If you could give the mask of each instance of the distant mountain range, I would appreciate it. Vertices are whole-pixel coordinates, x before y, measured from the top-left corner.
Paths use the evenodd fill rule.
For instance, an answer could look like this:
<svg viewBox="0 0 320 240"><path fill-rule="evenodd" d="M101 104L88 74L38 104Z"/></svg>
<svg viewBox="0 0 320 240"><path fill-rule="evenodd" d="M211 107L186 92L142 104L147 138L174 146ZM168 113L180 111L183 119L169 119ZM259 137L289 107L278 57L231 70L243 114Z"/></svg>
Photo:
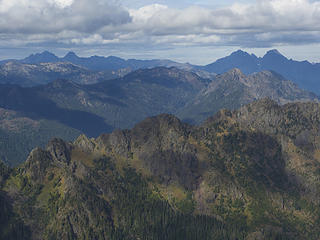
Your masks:
<svg viewBox="0 0 320 240"><path fill-rule="evenodd" d="M145 119L129 130L119 130L90 139L83 135L72 142L67 142L60 139L52 139L45 148L35 148L29 155L25 163L14 169L9 168L0 162L0 239L24 240L33 239L97 239L126 240L141 239L156 240L160 239L173 240L206 240L219 239L242 240L259 239L316 240L320 239L320 209L319 204L320 190L320 107L319 103L291 103L281 106L269 99L263 99L244 106L236 111L222 110L199 126L193 126L183 123L173 115L163 114Z"/></svg>
<svg viewBox="0 0 320 240"><path fill-rule="evenodd" d="M275 50L271 50L266 53L262 58L246 52L239 50L226 57L219 59L213 63L199 68L209 72L220 74L230 70L234 68L238 68L246 74L250 74L255 72L259 72L265 70L271 70L276 72L280 74L286 78L296 83L300 87L314 92L320 96L320 63L313 64L307 61L297 61L289 59L282 55L279 51Z"/></svg>
<svg viewBox="0 0 320 240"><path fill-rule="evenodd" d="M49 52L47 51L37 54L33 54L26 58L21 60L8 60L0 61L0 83L15 84L26 87L41 85L51 82L58 79L67 79L82 84L91 84L117 78L122 77L131 72L140 69L152 68L161 66L166 67L178 67L182 69L191 69L191 65L186 64L182 64L168 60L138 60L132 59L126 60L116 57L104 57L94 56L87 58L78 57L75 53L69 52L65 57L60 58ZM204 76L211 76L212 74L203 71L199 69L195 71Z"/></svg>
<svg viewBox="0 0 320 240"><path fill-rule="evenodd" d="M234 69L222 75L217 75L214 79L201 78L198 74L172 67L172 68L159 67L150 69L141 69L128 74L121 78L88 85L82 85L69 80L56 80L48 84L29 88L25 88L12 84L0 85L0 107L4 110L3 119L0 124L4 137L14 133L13 140L21 133L20 138L29 143L19 147L24 153L19 152L20 158L6 153L2 158L8 162L15 163L23 161L31 146L41 145L51 137L59 137L67 139L71 139L82 133L94 138L104 132L109 132L117 128L129 128L146 117L164 113L175 113L185 121L195 123L199 123L223 108L235 109L254 100L269 97L280 104L297 101L319 101L318 97L314 94L300 89L293 83L272 72L266 71L247 76L238 69ZM32 138L32 130L42 134L42 138ZM23 120L30 124L17 124ZM34 145L37 140L31 141L27 139L39 139L38 143ZM49 121L56 123L50 127ZM12 149L7 151L12 152L15 148L11 144ZM7 128L9 122L12 128Z"/></svg>
<svg viewBox="0 0 320 240"><path fill-rule="evenodd" d="M127 68L131 70L136 70L142 68L150 68L160 66L173 67L171 66L180 67L187 66L187 64L183 64L179 63L169 60L157 60L159 59L151 60L143 60L131 59L125 60L121 58L113 56L105 57L99 56L83 57L79 57L73 52L68 52L64 57L60 58L53 54L47 51L41 53L33 54L26 58L18 61L22 63L31 64L36 64L48 62L48 63L65 62L69 62L86 68L91 70L100 71L114 70L114 71Z"/></svg>
<svg viewBox="0 0 320 240"><path fill-rule="evenodd" d="M27 87L40 85L49 83L55 80L60 79L66 79L82 84L91 84L115 78L121 77L131 71L124 69L120 70L108 71L96 71L90 70L84 67L67 62L54 62L34 63L30 64L14 61L10 61L0 66L0 83L16 84L22 86Z"/></svg>
<svg viewBox="0 0 320 240"><path fill-rule="evenodd" d="M308 90L320 95L320 63L313 64L307 61L297 61L287 58L276 50L270 50L262 57L258 57L252 54L239 50L206 66L197 66L189 64L180 63L169 60L144 60L130 59L126 60L115 56L103 57L99 56L83 57L77 56L74 52L70 52L61 58L47 51L41 53L33 54L26 58L21 60L6 60L0 61L0 66L10 62L20 63L22 65L17 65L9 72L10 67L6 67L6 71L3 66L0 70L0 82L5 83L16 83L25 86L29 86L39 84L43 84L61 77L66 78L81 83L91 83L123 76L128 73L140 69L151 68L163 66L164 67L174 67L195 72L202 76L210 77L215 74L222 74L234 68L238 68L245 74L249 74L266 70L274 71L297 84L301 88ZM83 72L86 71L94 71L88 73L88 77L83 73L81 79L77 81L75 75L63 74L55 68L58 62L62 69L62 62L68 62L83 68L75 71ZM24 76L24 69L29 68L31 65L36 68L43 81L39 81L39 77L34 75L37 81L30 82L29 69ZM71 72L65 64L66 72ZM57 70L46 70L49 68L54 68ZM42 65L46 62L46 68ZM25 83L21 80L26 79ZM87 79L95 79L92 81ZM20 66L21 70L17 69ZM71 67L76 69L76 66Z"/></svg>
<svg viewBox="0 0 320 240"><path fill-rule="evenodd" d="M115 57L97 57L81 58L70 52L62 59L49 52L32 55L22 60L9 60L0 62L0 239L24 240L51 239L103 239L120 240L147 239L202 240L223 239L237 240L264 239L320 240L320 181L320 133L319 64L289 60L274 49L261 58L239 51L206 66L195 66L164 60L126 60Z"/></svg>
<svg viewBox="0 0 320 240"><path fill-rule="evenodd" d="M217 75L213 81L205 88L201 90L193 100L186 104L186 106L178 111L177 115L182 119L187 120L192 123L200 123L218 111L223 108L232 109L236 109L253 101L267 97L275 101L280 104L297 101L301 102L314 101L319 101L319 98L316 94L300 89L294 82L287 80L277 73L270 71L264 71L247 75L241 72L240 69L235 68L225 73Z"/></svg>

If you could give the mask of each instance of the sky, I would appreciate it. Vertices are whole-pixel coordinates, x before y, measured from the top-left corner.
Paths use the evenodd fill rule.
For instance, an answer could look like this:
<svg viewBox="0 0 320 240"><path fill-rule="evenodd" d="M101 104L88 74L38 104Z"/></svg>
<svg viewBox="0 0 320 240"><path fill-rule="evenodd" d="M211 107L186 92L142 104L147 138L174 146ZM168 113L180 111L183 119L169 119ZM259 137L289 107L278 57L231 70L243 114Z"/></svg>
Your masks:
<svg viewBox="0 0 320 240"><path fill-rule="evenodd" d="M113 55L125 58L151 59L156 58L168 59L195 64L206 64L239 49L261 56L268 50L276 48L287 57L299 60L308 60L312 62L320 62L320 0L243 0L239 1L227 0L202 0L198 1L184 0L171 1L167 0L0 0L0 59L17 58L22 58L32 53L48 50L59 56L63 56L69 51L74 51L80 56L100 55L105 56Z"/></svg>

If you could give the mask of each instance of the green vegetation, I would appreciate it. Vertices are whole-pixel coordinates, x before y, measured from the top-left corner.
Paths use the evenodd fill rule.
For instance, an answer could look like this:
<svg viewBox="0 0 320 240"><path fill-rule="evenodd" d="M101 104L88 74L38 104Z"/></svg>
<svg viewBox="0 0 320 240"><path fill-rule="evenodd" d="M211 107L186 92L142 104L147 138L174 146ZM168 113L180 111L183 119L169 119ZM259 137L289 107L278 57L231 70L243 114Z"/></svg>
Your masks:
<svg viewBox="0 0 320 240"><path fill-rule="evenodd" d="M118 172L111 159L106 157L93 160L95 166L89 170L90 174L82 179L74 176L69 176L69 170L51 169L45 184L32 183L25 175L23 168L16 169L7 182L5 189L8 194L15 189L23 194L23 203L15 209L26 221L31 222L31 226L39 224L42 229L41 234L45 239L168 239L244 239L245 233L242 229L231 224L227 225L213 217L207 216L193 216L194 203L190 192L185 201L177 203L178 211L166 201L157 190L132 168L125 168ZM2 223L1 230L11 231L10 227ZM22 235L19 237L24 238L29 235ZM51 172L55 172L54 177Z"/></svg>
<svg viewBox="0 0 320 240"><path fill-rule="evenodd" d="M71 65L71 72L63 77L69 80L58 79L45 85L29 88L25 88L10 84L0 85L0 159L12 166L16 166L24 161L28 152L37 146L42 146L52 137L59 137L68 141L83 133L90 137L96 137L102 133L110 132L115 129L124 129L133 127L136 123L149 116L153 116L162 113L174 113L186 122L199 123L223 108L236 109L259 98L270 97L281 104L287 102L313 100L318 99L314 94L300 89L295 85L274 73L266 71L247 76L236 69L209 79L203 78L194 73L172 67L172 68L159 67L151 69L138 70L118 79L101 81L99 76L93 77L88 71ZM91 81L99 83L88 85L81 85L78 81L88 83ZM70 68L69 64L62 64L61 68ZM296 117L292 113L289 117ZM294 124L293 120L287 124ZM44 71L45 76L48 71ZM73 81L76 76L77 81Z"/></svg>
<svg viewBox="0 0 320 240"><path fill-rule="evenodd" d="M12 131L5 129L0 129L0 160L11 166L15 166L26 160L27 157L30 152L35 146L39 146L44 147L50 139L54 137L58 137L62 138L66 140L73 140L81 134L81 132L75 129L69 128L57 122L53 121L43 120L39 120L36 126L28 125L24 125L18 126L16 130Z"/></svg>
<svg viewBox="0 0 320 240"><path fill-rule="evenodd" d="M57 139L50 141L46 150L36 149L32 151L27 161L19 167L11 169L0 163L0 207L1 212L0 223L1 237L6 239L152 239L247 239L304 239L317 240L320 236L320 210L318 202L320 194L318 148L320 114L316 104L292 104L281 107L269 100L263 100L233 112L224 110L201 126L193 127L183 123L172 115L164 114L147 119L130 130L118 131L92 139L81 136L73 144ZM273 121L281 122L295 121L290 125L278 124L275 130ZM294 120L291 116L298 116Z"/></svg>

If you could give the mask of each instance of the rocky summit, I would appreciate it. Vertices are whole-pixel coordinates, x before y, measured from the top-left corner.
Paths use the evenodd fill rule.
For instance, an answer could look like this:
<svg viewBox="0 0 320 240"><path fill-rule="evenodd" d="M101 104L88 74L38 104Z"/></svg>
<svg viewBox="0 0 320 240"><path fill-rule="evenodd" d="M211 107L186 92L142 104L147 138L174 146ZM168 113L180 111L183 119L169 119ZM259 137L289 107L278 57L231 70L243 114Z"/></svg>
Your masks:
<svg viewBox="0 0 320 240"><path fill-rule="evenodd" d="M148 118L137 124L130 130L117 130L111 133L102 135L95 139L81 135L74 143L56 139L51 140L45 148L37 148L32 151L25 163L13 169L0 164L0 200L1 204L0 229L0 239L268 239L319 239L320 235L319 181L320 175L320 105L316 103L289 103L282 106L270 99L263 99L241 107L238 111L222 110L208 119L201 126L192 126L182 122L173 115L164 114Z"/></svg>
<svg viewBox="0 0 320 240"><path fill-rule="evenodd" d="M200 123L213 114L224 108L231 109L235 109L259 99L262 99L267 97L282 105L291 102L303 102L314 101L319 102L319 97L313 93L300 88L294 83L290 81L273 71L264 71L245 75L239 68L235 68L227 72L216 76L214 80L206 87L201 90L194 99L186 104L184 108L178 110L177 115L181 118L193 123Z"/></svg>

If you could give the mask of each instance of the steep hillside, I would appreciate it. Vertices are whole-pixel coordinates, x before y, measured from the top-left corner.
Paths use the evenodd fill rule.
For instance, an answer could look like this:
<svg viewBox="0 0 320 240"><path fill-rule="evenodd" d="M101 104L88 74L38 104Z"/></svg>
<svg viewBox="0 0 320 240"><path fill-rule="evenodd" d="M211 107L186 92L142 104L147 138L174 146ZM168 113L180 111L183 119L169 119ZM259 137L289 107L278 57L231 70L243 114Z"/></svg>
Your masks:
<svg viewBox="0 0 320 240"><path fill-rule="evenodd" d="M92 85L82 85L66 80L57 80L47 85L30 88L24 88L13 85L0 85L0 106L4 111L1 115L4 119L0 124L3 130L0 134L2 139L20 139L15 145L13 141L5 141L0 144L2 149L2 159L12 164L23 161L27 150L43 143L39 137L35 137L33 131L37 131L40 122L46 123L40 132L45 136L45 141L54 136L62 138L71 139L77 134L84 133L90 136L97 136L103 132L109 132L116 128L129 128L146 117L165 112L171 113L175 111L195 96L200 89L207 85L207 81L194 74L173 68L156 68L154 69L137 71L123 78ZM21 123L17 131L7 127L7 121ZM26 142L28 147L24 148L18 143L26 139L34 139ZM13 112L10 118L4 112ZM28 128L30 122L36 126ZM21 149L21 151L12 151L15 149Z"/></svg>
<svg viewBox="0 0 320 240"><path fill-rule="evenodd" d="M2 85L0 89L1 94L0 99L0 106L7 109L21 111L25 114L49 119L53 119L78 129L89 135L98 135L100 132L109 130L107 125L117 128L129 127L146 117L164 112L170 113L183 106L186 102L194 97L203 87L207 85L207 80L200 78L195 74L173 68L157 68L148 70L139 70L122 78L93 85L80 85L74 82L67 80L57 80L47 85L30 88L23 88L11 85ZM102 122L106 123L105 127ZM78 117L82 114L82 118Z"/></svg>
<svg viewBox="0 0 320 240"><path fill-rule="evenodd" d="M15 140L5 141L0 144L3 151L1 155L2 159L10 163L22 162L28 149L44 144L41 137L34 137L33 131L37 128L25 126L37 126L41 123L46 124L40 132L46 141L53 136L69 139L74 138L76 134L83 133L93 138L104 132L109 132L117 128L130 128L136 123L147 117L163 113L174 113L186 121L199 123L207 117L223 108L234 109L242 105L263 97L270 97L280 103L299 101L309 101L318 100L315 95L299 89L291 82L272 72L262 72L247 76L243 75L239 70L233 70L225 74L216 76L214 80L200 77L197 74L175 68L161 68L138 70L118 79L105 81L97 84L83 85L67 80L56 80L46 85L29 88L25 88L10 84L0 85L0 107L5 110L2 115L5 120L0 123L2 139L20 139L33 139L23 148L19 145L12 144ZM19 131L14 131L14 128L8 128L7 119L12 125L15 121L20 123ZM8 120L5 111L14 113ZM12 152L16 149L24 149L22 152L18 151ZM6 143L11 142L9 147Z"/></svg>
<svg viewBox="0 0 320 240"><path fill-rule="evenodd" d="M320 215L319 200L319 172L320 106L316 103L292 103L281 106L268 98L245 106L236 111L223 110L208 120L201 126L194 127L183 123L174 116L165 114L145 119L130 130L117 130L110 134L105 134L95 139L89 139L83 135L72 143L53 138L45 149L36 148L30 154L26 162L18 168L11 170L2 166L1 171L2 192L1 199L7 206L4 218L12 219L10 226L1 221L1 232L14 239L19 239L12 235L12 229L18 229L15 234L36 239L195 239L320 239L319 220Z"/></svg>
<svg viewBox="0 0 320 240"><path fill-rule="evenodd" d="M219 75L205 88L191 101L183 108L178 111L177 115L186 121L199 123L223 108L232 109L236 109L255 100L261 99L267 97L271 98L281 105L289 102L294 102L319 101L319 97L312 93L301 89L291 81L285 79L280 75L274 72L269 71L265 71L249 75L245 75L238 69L232 69L226 73Z"/></svg>
<svg viewBox="0 0 320 240"><path fill-rule="evenodd" d="M66 140L73 140L79 136L82 132L76 129L67 126L54 120L42 119L34 119L19 112L0 108L0 161L4 161L5 163L14 166L26 160L24 159L35 146L45 146L48 141L53 137L58 136Z"/></svg>

